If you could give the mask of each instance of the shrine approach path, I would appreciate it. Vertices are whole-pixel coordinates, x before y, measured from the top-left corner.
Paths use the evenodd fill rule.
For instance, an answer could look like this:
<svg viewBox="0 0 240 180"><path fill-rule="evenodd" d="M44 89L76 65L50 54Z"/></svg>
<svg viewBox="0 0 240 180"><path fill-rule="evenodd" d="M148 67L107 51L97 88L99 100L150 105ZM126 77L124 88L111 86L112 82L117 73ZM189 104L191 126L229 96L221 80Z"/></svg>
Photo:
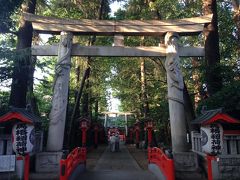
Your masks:
<svg viewBox="0 0 240 180"><path fill-rule="evenodd" d="M110 152L110 151L109 147L107 147L102 155L93 169L94 170L87 170L76 179L87 180L157 180L157 178L150 171L141 169L140 167L130 154L125 145L121 143L120 147L120 151L118 152Z"/></svg>

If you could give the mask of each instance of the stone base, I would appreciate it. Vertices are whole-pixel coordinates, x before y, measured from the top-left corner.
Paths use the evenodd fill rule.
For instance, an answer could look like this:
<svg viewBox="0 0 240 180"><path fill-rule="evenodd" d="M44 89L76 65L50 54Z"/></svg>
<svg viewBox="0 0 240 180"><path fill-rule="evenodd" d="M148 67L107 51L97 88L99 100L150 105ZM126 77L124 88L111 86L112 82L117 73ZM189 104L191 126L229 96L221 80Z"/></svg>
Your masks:
<svg viewBox="0 0 240 180"><path fill-rule="evenodd" d="M41 152L36 154L36 172L40 172L38 173L45 172L51 172L59 173L60 171L60 160L62 157L63 152Z"/></svg>
<svg viewBox="0 0 240 180"><path fill-rule="evenodd" d="M197 154L193 152L177 152L179 153L175 153L173 154L174 160L174 164L176 172L177 171L197 171L199 169L198 160Z"/></svg>

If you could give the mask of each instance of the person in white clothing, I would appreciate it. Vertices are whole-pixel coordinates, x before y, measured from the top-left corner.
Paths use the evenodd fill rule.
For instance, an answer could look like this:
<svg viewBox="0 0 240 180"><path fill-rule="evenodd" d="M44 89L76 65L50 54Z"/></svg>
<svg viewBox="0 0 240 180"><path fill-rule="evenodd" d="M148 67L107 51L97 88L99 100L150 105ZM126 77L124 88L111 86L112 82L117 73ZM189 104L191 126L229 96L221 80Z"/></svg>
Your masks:
<svg viewBox="0 0 240 180"><path fill-rule="evenodd" d="M119 144L120 140L119 135L120 134L116 133L115 138L115 151L119 151Z"/></svg>
<svg viewBox="0 0 240 180"><path fill-rule="evenodd" d="M115 138L116 140L115 135L113 132L110 136L110 151L113 152L115 151Z"/></svg>

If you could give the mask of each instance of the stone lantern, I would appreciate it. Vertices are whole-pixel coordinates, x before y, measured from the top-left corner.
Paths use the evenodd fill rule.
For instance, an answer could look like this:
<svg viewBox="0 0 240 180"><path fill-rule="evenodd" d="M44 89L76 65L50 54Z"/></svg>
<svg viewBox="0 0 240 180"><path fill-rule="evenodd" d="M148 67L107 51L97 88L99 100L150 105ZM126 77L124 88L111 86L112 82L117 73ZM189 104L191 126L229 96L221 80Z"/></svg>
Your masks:
<svg viewBox="0 0 240 180"><path fill-rule="evenodd" d="M81 118L79 119L80 123L80 128L82 132L82 147L85 147L86 145L87 131L89 128L89 121L90 123L89 119L85 118Z"/></svg>
<svg viewBox="0 0 240 180"><path fill-rule="evenodd" d="M3 129L2 134L0 134L0 161L6 161L0 169L0 172L14 171L15 167L16 167L16 173L19 179L28 178L29 174L30 153L32 154L37 152L41 150L42 138L35 135L40 132L41 128L41 119L37 116L32 113L30 109L16 108L12 107L10 111L4 115L0 117L0 123ZM13 154L13 150L17 154L15 155ZM15 165L16 162L16 166Z"/></svg>
<svg viewBox="0 0 240 180"><path fill-rule="evenodd" d="M208 174L208 179L239 179L240 175L240 153L239 149L240 139L240 121L229 115L222 108L218 108L220 109L204 110L201 115L191 122L192 125L196 126L196 130L191 132L192 147L192 151L204 160L201 165L207 170ZM190 164L186 164L186 166L181 165L181 169L188 169L185 167ZM175 160L175 162L178 160L179 162L183 158ZM192 159L190 163L194 162Z"/></svg>
<svg viewBox="0 0 240 180"><path fill-rule="evenodd" d="M145 121L145 128L147 131L148 142L148 146L150 147L152 143L152 132L154 124L153 125L153 120L152 119L148 119L146 120Z"/></svg>
<svg viewBox="0 0 240 180"><path fill-rule="evenodd" d="M138 121L134 124L134 128L136 140L136 148L139 148L139 144L140 130L140 122Z"/></svg>

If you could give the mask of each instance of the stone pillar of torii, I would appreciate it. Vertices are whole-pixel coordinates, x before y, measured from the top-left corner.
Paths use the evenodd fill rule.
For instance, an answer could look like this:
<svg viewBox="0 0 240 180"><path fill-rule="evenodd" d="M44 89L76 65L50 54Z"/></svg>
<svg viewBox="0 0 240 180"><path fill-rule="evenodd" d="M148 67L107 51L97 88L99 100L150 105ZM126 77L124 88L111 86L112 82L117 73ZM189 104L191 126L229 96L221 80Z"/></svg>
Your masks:
<svg viewBox="0 0 240 180"><path fill-rule="evenodd" d="M187 150L187 137L186 124L184 106L183 91L184 85L183 78L180 67L179 56L179 50L178 43L179 35L175 32L168 32L165 36L165 45L167 46L166 50L167 54L165 62L165 66L167 74L168 96L169 107L170 123L171 131L172 147L172 151L175 152L183 152Z"/></svg>
<svg viewBox="0 0 240 180"><path fill-rule="evenodd" d="M49 116L50 120L48 134L47 147L47 151L61 151L63 146L64 134L66 116L68 100L68 93L70 76L71 62L72 37L73 37L72 33L66 32L61 32L61 36L58 51L58 61L55 68L55 77L53 89L52 107Z"/></svg>

